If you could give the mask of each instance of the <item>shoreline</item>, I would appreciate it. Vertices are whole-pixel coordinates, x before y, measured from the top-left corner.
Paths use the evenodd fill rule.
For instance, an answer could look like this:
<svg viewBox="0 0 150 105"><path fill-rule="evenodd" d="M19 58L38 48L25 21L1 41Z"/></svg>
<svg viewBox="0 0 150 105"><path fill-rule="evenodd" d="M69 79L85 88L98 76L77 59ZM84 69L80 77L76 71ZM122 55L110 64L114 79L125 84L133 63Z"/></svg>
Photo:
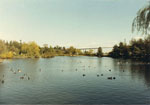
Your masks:
<svg viewBox="0 0 150 105"><path fill-rule="evenodd" d="M108 57L116 59L121 59L128 60L126 59L131 60L138 61L150 63L150 61L148 60L147 60L140 58L127 58L119 57L115 58L117 57L112 57L108 55L104 55L99 57L100 56L92 55L79 55L65 54L55 54L57 55L53 55L46 57L41 57L43 56L36 57L22 56L15 56L11 58L0 58L0 63L3 63L4 60L11 59L34 59L45 58L43 59L53 58L58 56L62 56L73 57L85 56L92 57L98 57L99 58L104 57Z"/></svg>
<svg viewBox="0 0 150 105"><path fill-rule="evenodd" d="M0 63L3 63L4 60L8 60L19 59L42 59L40 58L46 59L53 58L59 56L72 57L78 57L82 56L93 57L102 58L103 57L107 57L115 59L121 59L128 60L137 61L141 62L145 64L150 64L150 61L146 61L138 59L126 58L116 58L108 56L104 56L100 57L92 55L93 56L85 55L54 55L56 56L46 57L24 57L18 56L11 58L0 58Z"/></svg>
<svg viewBox="0 0 150 105"><path fill-rule="evenodd" d="M63 56L74 57L83 56L96 57L100 58L100 57L92 55L91 56L89 55L54 55L56 56L44 57L29 57L21 56L17 56L10 58L0 58L0 62L1 64L4 60L9 59L27 59L30 58L28 59L41 58L53 58L59 56Z"/></svg>
<svg viewBox="0 0 150 105"><path fill-rule="evenodd" d="M1 64L4 60L5 59L1 59L0 57L0 62Z"/></svg>

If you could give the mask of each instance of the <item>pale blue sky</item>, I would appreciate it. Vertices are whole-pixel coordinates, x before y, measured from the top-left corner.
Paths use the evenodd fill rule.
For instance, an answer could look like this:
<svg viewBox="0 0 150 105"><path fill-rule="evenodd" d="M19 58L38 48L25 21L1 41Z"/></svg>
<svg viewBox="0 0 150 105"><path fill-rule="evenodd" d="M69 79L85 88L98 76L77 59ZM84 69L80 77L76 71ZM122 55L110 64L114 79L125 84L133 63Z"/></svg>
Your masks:
<svg viewBox="0 0 150 105"><path fill-rule="evenodd" d="M112 46L117 43L124 40L126 37L127 41L133 37L141 36L135 33L131 34L131 26L133 18L136 16L137 11L148 3L147 0L0 0L0 39L7 40L18 40L16 41L22 40L27 42L30 41L36 41L39 45L48 44L53 46L55 45L66 46L70 46L72 45L79 48L82 47L89 47L108 46Z"/></svg>

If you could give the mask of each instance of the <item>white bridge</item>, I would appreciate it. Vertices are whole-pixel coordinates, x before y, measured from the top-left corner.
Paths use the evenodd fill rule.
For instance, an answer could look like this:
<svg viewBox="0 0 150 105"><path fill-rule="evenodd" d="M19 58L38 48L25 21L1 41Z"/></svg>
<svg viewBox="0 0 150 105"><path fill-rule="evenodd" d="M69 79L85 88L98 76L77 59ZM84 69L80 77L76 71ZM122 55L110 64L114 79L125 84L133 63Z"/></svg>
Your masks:
<svg viewBox="0 0 150 105"><path fill-rule="evenodd" d="M99 47L95 48L97 47L93 48L76 48L79 49L82 51L86 51L93 50L95 52L97 52L98 48ZM101 47L104 53L107 53L111 51L113 47Z"/></svg>

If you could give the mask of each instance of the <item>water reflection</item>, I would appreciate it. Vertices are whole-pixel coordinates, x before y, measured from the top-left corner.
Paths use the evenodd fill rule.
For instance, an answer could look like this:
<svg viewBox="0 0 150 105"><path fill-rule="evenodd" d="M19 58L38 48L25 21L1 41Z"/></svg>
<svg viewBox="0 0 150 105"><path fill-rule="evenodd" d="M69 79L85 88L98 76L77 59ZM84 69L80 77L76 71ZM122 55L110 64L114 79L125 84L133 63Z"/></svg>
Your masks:
<svg viewBox="0 0 150 105"><path fill-rule="evenodd" d="M144 79L145 82L144 82L149 88L150 86L150 65L145 63L131 60L117 59L113 59L113 65L114 63L113 68L114 70L118 70L119 71L119 75L125 76L129 76L133 79L137 79L142 80Z"/></svg>
<svg viewBox="0 0 150 105"><path fill-rule="evenodd" d="M136 64L131 64L130 66L130 70L132 77L135 77L140 79L144 79L145 80L145 84L149 87L150 87L150 65L144 64L134 65Z"/></svg>

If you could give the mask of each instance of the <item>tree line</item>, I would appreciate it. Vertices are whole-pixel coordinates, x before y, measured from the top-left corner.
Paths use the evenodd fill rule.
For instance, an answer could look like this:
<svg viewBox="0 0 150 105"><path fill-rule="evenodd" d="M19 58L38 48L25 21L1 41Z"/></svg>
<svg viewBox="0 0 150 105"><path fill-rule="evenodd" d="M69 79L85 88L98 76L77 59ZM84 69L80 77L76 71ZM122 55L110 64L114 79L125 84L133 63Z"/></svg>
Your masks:
<svg viewBox="0 0 150 105"><path fill-rule="evenodd" d="M4 59L17 58L37 58L41 57L44 58L48 58L56 56L76 56L80 55L89 56L96 56L101 57L103 55L101 47L99 47L98 52L94 53L93 50L85 51L84 52L79 49L75 48L76 47L71 46L68 48L64 47L56 46L55 47L49 46L46 44L45 43L43 47L41 47L35 42L34 41L26 43L27 42L23 42L13 41L7 42L9 41L0 40L0 58Z"/></svg>
<svg viewBox="0 0 150 105"><path fill-rule="evenodd" d="M143 39L137 39L139 40L132 39L128 45L126 43L120 42L119 45L115 45L113 48L113 49L109 54L108 56L115 58L129 58L133 59L146 61L150 61L150 35L147 36Z"/></svg>

